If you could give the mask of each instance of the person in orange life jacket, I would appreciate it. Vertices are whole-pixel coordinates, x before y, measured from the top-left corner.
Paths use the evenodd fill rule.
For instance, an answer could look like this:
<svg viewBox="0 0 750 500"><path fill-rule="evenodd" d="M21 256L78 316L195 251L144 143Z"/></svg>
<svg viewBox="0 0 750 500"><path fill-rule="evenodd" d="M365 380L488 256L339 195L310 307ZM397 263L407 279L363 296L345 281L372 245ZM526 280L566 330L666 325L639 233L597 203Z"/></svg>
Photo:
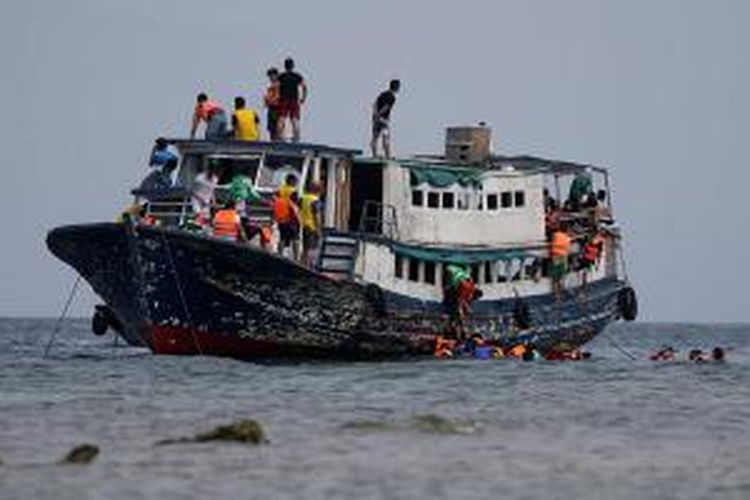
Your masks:
<svg viewBox="0 0 750 500"><path fill-rule="evenodd" d="M194 140L200 122L206 122L205 135L205 140L224 140L227 136L227 117L225 112L220 105L213 101L210 101L205 93L199 93L196 99L196 104L193 115L190 133L190 138Z"/></svg>
<svg viewBox="0 0 750 500"><path fill-rule="evenodd" d="M568 263L571 247L572 239L568 232L566 224L560 224L559 228L552 233L549 252L550 254L550 276L553 282L553 290L558 301L560 300L562 292L562 282L568 271Z"/></svg>
<svg viewBox="0 0 750 500"><path fill-rule="evenodd" d="M256 141L260 140L260 121L257 113L253 110L246 107L246 102L243 97L239 96L234 99L235 110L232 116L233 135L235 140L252 141Z"/></svg>
<svg viewBox="0 0 750 500"><path fill-rule="evenodd" d="M212 223L213 227L214 236L232 241L244 240L244 234L241 222L240 216L236 210L234 200L229 200L224 204L224 208L219 210L214 214Z"/></svg>
<svg viewBox="0 0 750 500"><path fill-rule="evenodd" d="M295 261L299 259L299 251L298 247L299 233L299 212L297 204L297 197L296 193L297 179L293 174L289 174L286 178L285 183L279 187L273 202L273 218L277 225L279 232L278 253L283 254L286 247L291 246Z"/></svg>
<svg viewBox="0 0 750 500"><path fill-rule="evenodd" d="M302 262L309 267L311 264L310 260L311 254L318 246L320 239L322 224L322 202L320 198L321 187L318 182L313 182L310 186L308 191L304 193L300 201L300 220L302 227Z"/></svg>

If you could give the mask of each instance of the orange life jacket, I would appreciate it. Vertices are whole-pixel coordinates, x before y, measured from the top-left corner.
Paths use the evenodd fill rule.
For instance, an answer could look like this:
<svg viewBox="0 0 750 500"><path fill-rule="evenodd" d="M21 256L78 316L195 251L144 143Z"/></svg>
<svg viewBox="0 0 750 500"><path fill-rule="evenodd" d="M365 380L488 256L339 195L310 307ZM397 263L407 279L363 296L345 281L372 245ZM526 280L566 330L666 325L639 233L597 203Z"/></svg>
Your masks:
<svg viewBox="0 0 750 500"><path fill-rule="evenodd" d="M277 195L273 201L273 220L279 224L289 223L293 221L296 215L294 205L290 198Z"/></svg>
<svg viewBox="0 0 750 500"><path fill-rule="evenodd" d="M552 240L550 246L550 255L553 257L566 257L570 254L571 242L571 238L565 231L555 231L552 236Z"/></svg>
<svg viewBox="0 0 750 500"><path fill-rule="evenodd" d="M236 240L239 235L239 229L240 219L238 214L235 209L224 209L216 212L213 220L214 234L215 236L231 238Z"/></svg>
<svg viewBox="0 0 750 500"><path fill-rule="evenodd" d="M525 345L523 344L519 344L510 349L508 353L508 355L519 358L523 356L525 353L527 349Z"/></svg>

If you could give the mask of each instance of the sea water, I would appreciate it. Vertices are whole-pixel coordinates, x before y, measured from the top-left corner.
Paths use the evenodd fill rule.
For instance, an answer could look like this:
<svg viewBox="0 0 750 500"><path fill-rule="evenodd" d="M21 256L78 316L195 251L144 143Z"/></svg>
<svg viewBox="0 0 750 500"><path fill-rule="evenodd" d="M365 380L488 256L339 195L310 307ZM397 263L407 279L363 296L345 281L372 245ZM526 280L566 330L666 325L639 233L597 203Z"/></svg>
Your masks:
<svg viewBox="0 0 750 500"><path fill-rule="evenodd" d="M750 326L653 324L614 325L589 345L593 359L579 362L547 362L434 360L370 363L252 363L220 358L152 356L147 350L115 345L111 336L93 337L85 320L65 321L46 359L42 357L54 325L54 320L0 320L0 499L170 498L347 499L499 498L508 499L684 499L750 499ZM215 442L156 446L159 440L187 437L246 417L258 420L264 427L269 442L261 445ZM674 345L683 359L691 348L729 347L727 363L648 362L647 353L662 344ZM71 448L84 442L98 446L101 452L90 465L61 465L57 463Z"/></svg>

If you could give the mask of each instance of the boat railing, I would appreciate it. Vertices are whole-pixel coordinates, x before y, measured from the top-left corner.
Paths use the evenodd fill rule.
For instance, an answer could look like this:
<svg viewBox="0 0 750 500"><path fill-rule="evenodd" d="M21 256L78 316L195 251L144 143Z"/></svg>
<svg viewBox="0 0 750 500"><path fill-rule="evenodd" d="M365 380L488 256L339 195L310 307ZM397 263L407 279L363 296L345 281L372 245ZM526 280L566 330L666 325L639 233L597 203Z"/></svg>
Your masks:
<svg viewBox="0 0 750 500"><path fill-rule="evenodd" d="M372 200L365 200L359 222L358 229L359 233L384 235L388 238L399 240L399 230L396 206Z"/></svg>

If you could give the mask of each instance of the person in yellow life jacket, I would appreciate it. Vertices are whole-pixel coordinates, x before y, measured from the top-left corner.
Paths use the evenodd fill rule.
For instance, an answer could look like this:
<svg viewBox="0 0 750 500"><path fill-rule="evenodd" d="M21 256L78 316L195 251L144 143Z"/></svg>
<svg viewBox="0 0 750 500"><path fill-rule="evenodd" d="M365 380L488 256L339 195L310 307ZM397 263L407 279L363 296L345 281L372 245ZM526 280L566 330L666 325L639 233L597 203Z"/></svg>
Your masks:
<svg viewBox="0 0 750 500"><path fill-rule="evenodd" d="M568 272L568 262L571 248L572 240L565 225L561 225L557 230L552 233L549 252L551 257L550 268L550 276L553 282L553 290L558 301L561 298L562 288L562 280Z"/></svg>
<svg viewBox="0 0 750 500"><path fill-rule="evenodd" d="M297 178L293 174L289 174L286 178L285 183L279 187L273 201L273 218L278 227L279 235L279 241L277 250L279 254L283 255L285 248L291 245L294 259L298 261L299 257L298 241L299 239L299 213L296 194Z"/></svg>
<svg viewBox="0 0 750 500"><path fill-rule="evenodd" d="M214 236L232 241L236 241L244 239L240 216L236 210L234 201L230 201L225 204L225 208L217 211L214 215L212 222Z"/></svg>
<svg viewBox="0 0 750 500"><path fill-rule="evenodd" d="M310 266L311 252L317 249L320 240L322 225L322 202L320 198L321 187L319 183L313 182L310 186L308 191L304 193L300 201L300 220L302 227L302 262L306 265Z"/></svg>
<svg viewBox="0 0 750 500"><path fill-rule="evenodd" d="M234 139L246 141L258 141L260 138L260 121L257 113L253 110L246 107L246 100L242 97L236 97L234 101L235 110L232 116L232 125L234 133Z"/></svg>

